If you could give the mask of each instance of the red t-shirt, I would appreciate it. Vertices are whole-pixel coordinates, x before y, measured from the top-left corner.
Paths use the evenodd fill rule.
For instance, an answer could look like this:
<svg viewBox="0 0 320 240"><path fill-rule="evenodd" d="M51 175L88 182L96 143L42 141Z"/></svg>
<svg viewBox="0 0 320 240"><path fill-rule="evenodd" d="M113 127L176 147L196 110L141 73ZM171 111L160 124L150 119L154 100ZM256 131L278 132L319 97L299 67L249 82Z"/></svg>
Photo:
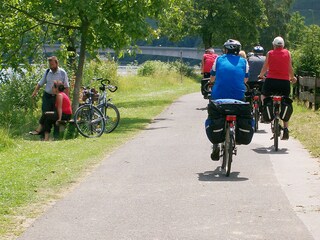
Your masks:
<svg viewBox="0 0 320 240"><path fill-rule="evenodd" d="M272 50L267 54L269 54L268 61L269 67L267 75L267 78L270 78L282 80L289 80L289 67L291 63L291 59L289 51L285 49L278 49Z"/></svg>
<svg viewBox="0 0 320 240"><path fill-rule="evenodd" d="M210 54L204 54L203 57L204 62L203 71L205 73L210 73L210 72L215 61L218 55L216 54L208 53Z"/></svg>
<svg viewBox="0 0 320 240"><path fill-rule="evenodd" d="M71 102L69 98L64 92L60 92L59 94L61 94L63 98L62 101L62 113L67 114L72 114ZM56 107L57 109L57 101L55 105Z"/></svg>

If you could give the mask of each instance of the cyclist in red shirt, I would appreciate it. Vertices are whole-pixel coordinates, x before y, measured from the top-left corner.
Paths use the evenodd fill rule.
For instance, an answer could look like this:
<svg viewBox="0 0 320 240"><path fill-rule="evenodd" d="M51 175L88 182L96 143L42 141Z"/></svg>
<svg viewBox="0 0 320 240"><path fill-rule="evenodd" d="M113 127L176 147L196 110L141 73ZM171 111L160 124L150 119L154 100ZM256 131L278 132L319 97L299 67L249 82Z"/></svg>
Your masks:
<svg viewBox="0 0 320 240"><path fill-rule="evenodd" d="M204 56L203 54L202 62L202 66L201 73L203 74L203 78L201 82L201 92L205 99L207 99L208 95L208 93L204 88L208 82L210 77L210 72L215 61L218 56L215 52L213 48L211 48L206 50Z"/></svg>
<svg viewBox="0 0 320 240"><path fill-rule="evenodd" d="M289 97L290 93L290 82L295 83L297 80L294 75L292 64L291 55L289 51L284 48L284 41L282 37L276 37L272 43L274 48L274 49L268 52L266 58L265 62L263 66L259 75L259 79L263 79L266 73L267 73L266 79L262 89L263 99L267 96L275 95L279 95ZM289 137L288 122L284 122L284 128L283 133L282 140L286 140L290 138Z"/></svg>

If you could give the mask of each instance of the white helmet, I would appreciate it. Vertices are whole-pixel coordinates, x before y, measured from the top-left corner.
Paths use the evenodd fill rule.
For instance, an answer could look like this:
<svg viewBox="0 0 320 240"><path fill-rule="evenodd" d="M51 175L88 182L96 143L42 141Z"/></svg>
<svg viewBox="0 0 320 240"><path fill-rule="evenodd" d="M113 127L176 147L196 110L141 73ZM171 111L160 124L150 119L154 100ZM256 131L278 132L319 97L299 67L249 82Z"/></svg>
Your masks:
<svg viewBox="0 0 320 240"><path fill-rule="evenodd" d="M279 36L275 38L272 43L274 46L280 47L284 47L284 39L281 37Z"/></svg>

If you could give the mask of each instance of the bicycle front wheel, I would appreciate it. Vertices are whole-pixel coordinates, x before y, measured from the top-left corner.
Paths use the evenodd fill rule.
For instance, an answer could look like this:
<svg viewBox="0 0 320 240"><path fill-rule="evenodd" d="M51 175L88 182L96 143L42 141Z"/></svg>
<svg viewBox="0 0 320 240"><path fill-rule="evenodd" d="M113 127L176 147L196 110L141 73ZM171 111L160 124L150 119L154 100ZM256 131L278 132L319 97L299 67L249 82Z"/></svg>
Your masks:
<svg viewBox="0 0 320 240"><path fill-rule="evenodd" d="M105 130L106 133L110 133L116 129L119 123L120 119L120 114L117 108L114 104L109 103L108 102L106 107L104 107L104 110L105 121L106 125Z"/></svg>
<svg viewBox="0 0 320 240"><path fill-rule="evenodd" d="M80 134L85 137L89 138L100 137L103 133L105 129L105 122L104 117L100 110L94 106L88 104L80 107L76 110L74 117L74 121L77 128Z"/></svg>

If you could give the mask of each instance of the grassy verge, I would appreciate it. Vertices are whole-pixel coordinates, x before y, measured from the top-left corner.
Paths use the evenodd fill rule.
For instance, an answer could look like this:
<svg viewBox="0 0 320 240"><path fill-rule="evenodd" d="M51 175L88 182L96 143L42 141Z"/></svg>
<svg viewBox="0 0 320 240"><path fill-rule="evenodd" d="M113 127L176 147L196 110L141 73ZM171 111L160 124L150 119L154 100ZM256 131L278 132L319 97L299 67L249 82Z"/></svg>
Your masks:
<svg viewBox="0 0 320 240"><path fill-rule="evenodd" d="M319 125L320 119L320 111L313 111L306 108L300 104L294 103L294 112L291 118L290 122L290 126L291 134L303 144L310 152L314 157L320 157L320 141L319 143L320 135Z"/></svg>
<svg viewBox="0 0 320 240"><path fill-rule="evenodd" d="M30 219L37 217L48 203L58 198L70 186L82 177L118 146L124 143L147 125L153 117L160 113L169 104L183 94L198 91L199 85L195 81L185 78L182 84L178 75L162 77L128 77L119 80L119 91L112 95L114 103L118 106L121 116L121 123L114 133L95 139L88 139L81 137L72 140L51 142L41 142L35 137L30 137L26 135L22 138L11 139L7 138L0 142L3 146L0 150L0 235L0 239L10 239L20 234L24 229ZM5 131L0 131L0 137L5 135Z"/></svg>

